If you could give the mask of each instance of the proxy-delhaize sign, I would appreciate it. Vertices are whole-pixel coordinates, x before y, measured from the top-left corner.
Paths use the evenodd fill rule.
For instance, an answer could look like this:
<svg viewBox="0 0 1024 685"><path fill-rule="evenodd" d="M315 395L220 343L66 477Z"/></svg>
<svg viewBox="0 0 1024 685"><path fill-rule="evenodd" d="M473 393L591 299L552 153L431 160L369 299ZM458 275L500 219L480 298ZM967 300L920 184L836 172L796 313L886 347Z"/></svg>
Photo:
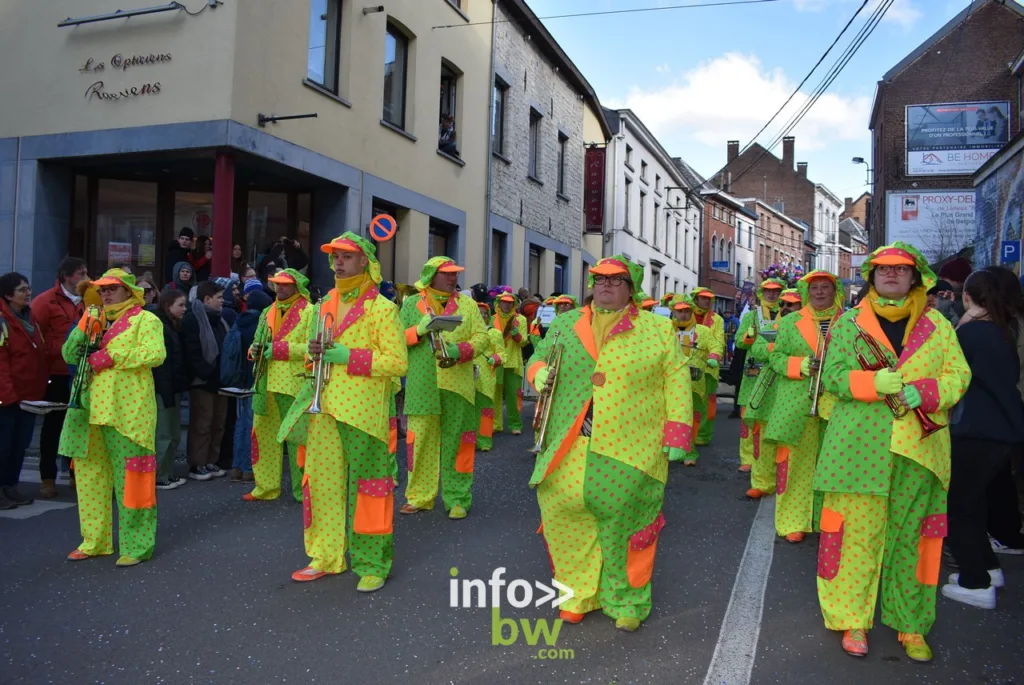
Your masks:
<svg viewBox="0 0 1024 685"><path fill-rule="evenodd" d="M888 192L886 196L886 244L901 240L921 250L931 263L956 253L973 240L975 229L975 192L971 190L952 190L926 191Z"/></svg>

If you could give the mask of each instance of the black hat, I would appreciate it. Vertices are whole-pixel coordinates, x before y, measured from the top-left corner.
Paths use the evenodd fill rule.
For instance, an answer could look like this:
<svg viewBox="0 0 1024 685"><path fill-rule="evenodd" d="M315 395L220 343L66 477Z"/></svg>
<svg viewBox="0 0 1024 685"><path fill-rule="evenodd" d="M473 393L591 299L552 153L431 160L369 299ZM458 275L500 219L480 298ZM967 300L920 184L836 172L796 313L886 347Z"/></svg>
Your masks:
<svg viewBox="0 0 1024 685"><path fill-rule="evenodd" d="M954 290L950 283L944 280L938 280L935 286L929 290L928 289L927 295L936 294L940 292L952 291Z"/></svg>
<svg viewBox="0 0 1024 685"><path fill-rule="evenodd" d="M192 228L186 226L181 228L179 234L179 238L182 237L194 238L195 234Z"/></svg>

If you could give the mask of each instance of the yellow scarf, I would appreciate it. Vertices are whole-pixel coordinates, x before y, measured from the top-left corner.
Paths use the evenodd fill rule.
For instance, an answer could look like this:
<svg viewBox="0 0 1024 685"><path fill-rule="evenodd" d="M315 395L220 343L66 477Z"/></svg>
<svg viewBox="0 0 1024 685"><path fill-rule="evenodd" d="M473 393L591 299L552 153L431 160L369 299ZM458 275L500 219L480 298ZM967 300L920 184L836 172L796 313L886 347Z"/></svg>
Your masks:
<svg viewBox="0 0 1024 685"><path fill-rule="evenodd" d="M770 318L770 314L773 312L778 312L780 307L780 300L776 300L774 303L764 302L761 303L762 311L764 318Z"/></svg>
<svg viewBox="0 0 1024 685"><path fill-rule="evenodd" d="M301 297L301 293L296 292L294 295L284 300L277 300L275 304L282 315L286 314L294 303Z"/></svg>
<svg viewBox="0 0 1024 685"><path fill-rule="evenodd" d="M104 306L104 312L107 320L112 323L117 321L123 314L139 304L133 297L120 303L108 306Z"/></svg>
<svg viewBox="0 0 1024 685"><path fill-rule="evenodd" d="M906 344L913 329L927 305L926 291L923 287L919 286L912 290L902 302L897 302L881 298L873 286L869 292L867 298L873 312L879 317L891 322L896 322L908 318L902 344Z"/></svg>
<svg viewBox="0 0 1024 685"><path fill-rule="evenodd" d="M450 297L454 297L455 293L444 292L428 286L423 292L426 294L428 304L435 314L439 314L443 312L448 302Z"/></svg>
<svg viewBox="0 0 1024 685"><path fill-rule="evenodd" d="M608 311L595 308L593 314L591 324L595 342L599 354L609 333L628 312L628 305L622 309L617 311Z"/></svg>
<svg viewBox="0 0 1024 685"><path fill-rule="evenodd" d="M366 293L374 282L366 272L354 276L341 279L335 279L335 285L339 300L337 304L337 319L336 324L341 322L354 305L358 298Z"/></svg>
<svg viewBox="0 0 1024 685"><path fill-rule="evenodd" d="M673 323L676 329L679 330L690 331L696 324L696 317L692 316L685 322L681 322L673 317Z"/></svg>
<svg viewBox="0 0 1024 685"><path fill-rule="evenodd" d="M836 307L834 306L827 309L820 311L812 307L812 312L816 319L820 321L832 319L835 315L836 311Z"/></svg>
<svg viewBox="0 0 1024 685"><path fill-rule="evenodd" d="M708 310L707 309L703 309L695 305L694 304L692 308L696 317L703 317L707 314Z"/></svg>

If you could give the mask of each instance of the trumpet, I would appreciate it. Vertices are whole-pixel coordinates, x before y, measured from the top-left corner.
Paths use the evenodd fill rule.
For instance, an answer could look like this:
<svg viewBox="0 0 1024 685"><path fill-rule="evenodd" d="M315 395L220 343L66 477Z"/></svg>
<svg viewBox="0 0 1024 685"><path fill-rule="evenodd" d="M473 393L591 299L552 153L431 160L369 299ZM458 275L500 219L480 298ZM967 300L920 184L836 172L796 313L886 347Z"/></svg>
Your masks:
<svg viewBox="0 0 1024 685"><path fill-rule="evenodd" d="M862 369L868 371L876 371L886 368L895 371L895 367L889 365L883 349L876 340L865 331L856 320L852 319L853 323L857 330L858 337L854 341L854 348L857 360ZM921 425L922 439L946 427L931 420L919 406L913 412ZM884 397L886 404L896 419L900 419L909 413L909 408L901 402L897 395L888 395ZM863 343L865 348L863 352L857 349L857 341ZM866 357L870 354L871 358Z"/></svg>
<svg viewBox="0 0 1024 685"><path fill-rule="evenodd" d="M535 443L530 449L530 453L537 454L543 452L551 410L553 397L556 390L562 355L563 345L558 342L560 332L556 331L553 336L549 353L546 362L549 373L545 386L541 390L535 408L533 427L536 435Z"/></svg>
<svg viewBox="0 0 1024 685"><path fill-rule="evenodd" d="M254 358L253 376L254 380L251 388L251 392L256 393L260 382L267 372L268 368L269 362L264 352L269 334L269 326L264 330L258 341L254 346L257 351Z"/></svg>
<svg viewBox="0 0 1024 685"><path fill-rule="evenodd" d="M87 341L79 356L75 376L72 382L68 407L72 409L81 409L82 394L87 390L91 381L92 367L88 362L88 357L99 349L100 336L103 329L103 318L99 307L88 306L85 330Z"/></svg>
<svg viewBox="0 0 1024 685"><path fill-rule="evenodd" d="M816 370L810 381L808 392L812 400L809 412L809 417L817 417L819 400L821 395L823 371L825 363L825 357L827 353L826 344L826 338L831 321L824 321L819 323L820 329L820 333L815 358L819 362Z"/></svg>
<svg viewBox="0 0 1024 685"><path fill-rule="evenodd" d="M698 349L695 340L693 345L686 343L685 339L681 335L680 342L683 349L688 351L687 361L686 366L689 368L691 380L695 382L701 380L704 374L703 369L694 366L694 361L706 362L710 351Z"/></svg>
<svg viewBox="0 0 1024 685"><path fill-rule="evenodd" d="M447 346L439 330L431 330L429 333L429 340L430 346L439 367L445 369L453 367L458 363L458 359L450 356L448 353ZM435 314L431 313L431 318L434 318Z"/></svg>
<svg viewBox="0 0 1024 685"><path fill-rule="evenodd" d="M747 405L751 410L755 410L759 409L769 390L772 386L778 376L775 370L769 366L764 374L760 374L750 397Z"/></svg>
<svg viewBox="0 0 1024 685"><path fill-rule="evenodd" d="M317 415L322 413L321 399L323 387L331 380L331 363L324 360L322 352L314 357L311 379L313 384L314 393L310 407L306 410L306 414ZM333 338L334 324L334 315L329 312L321 318L318 306L317 313L317 326L315 340L323 345L331 345L330 341L325 342L325 335L329 330Z"/></svg>

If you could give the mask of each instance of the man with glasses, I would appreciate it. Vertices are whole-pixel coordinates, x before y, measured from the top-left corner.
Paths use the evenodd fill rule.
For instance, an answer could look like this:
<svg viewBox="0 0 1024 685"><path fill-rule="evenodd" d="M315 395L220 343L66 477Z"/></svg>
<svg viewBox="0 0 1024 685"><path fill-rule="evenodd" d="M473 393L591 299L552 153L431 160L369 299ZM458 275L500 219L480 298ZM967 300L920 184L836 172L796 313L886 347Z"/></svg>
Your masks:
<svg viewBox="0 0 1024 685"><path fill-rule="evenodd" d="M89 281L86 262L80 258L68 256L61 261L57 270L57 281L54 287L35 297L31 304L32 314L38 323L44 342L49 368L49 380L45 397L47 401L65 404L69 401L70 391L69 368L62 356L61 349L70 329L82 315L82 297L77 290L80 283ZM58 445L66 414L62 411L55 411L44 415L39 446L40 457L39 466L41 484L39 496L49 500L57 495L55 484L58 470ZM74 487L73 476L70 485Z"/></svg>
<svg viewBox="0 0 1024 685"><path fill-rule="evenodd" d="M651 611L651 579L659 534L665 523L662 507L669 460L681 460L691 447L693 417L690 376L670 319L640 310L643 268L620 255L600 260L590 271L593 304L558 316L529 361L527 377L539 392L557 379L546 363L556 333L563 351L545 437L529 486L537 490L544 537L556 579L572 588L575 595L561 606L561 619L575 624L583 620L586 613L600 609L623 631L635 632Z"/></svg>

